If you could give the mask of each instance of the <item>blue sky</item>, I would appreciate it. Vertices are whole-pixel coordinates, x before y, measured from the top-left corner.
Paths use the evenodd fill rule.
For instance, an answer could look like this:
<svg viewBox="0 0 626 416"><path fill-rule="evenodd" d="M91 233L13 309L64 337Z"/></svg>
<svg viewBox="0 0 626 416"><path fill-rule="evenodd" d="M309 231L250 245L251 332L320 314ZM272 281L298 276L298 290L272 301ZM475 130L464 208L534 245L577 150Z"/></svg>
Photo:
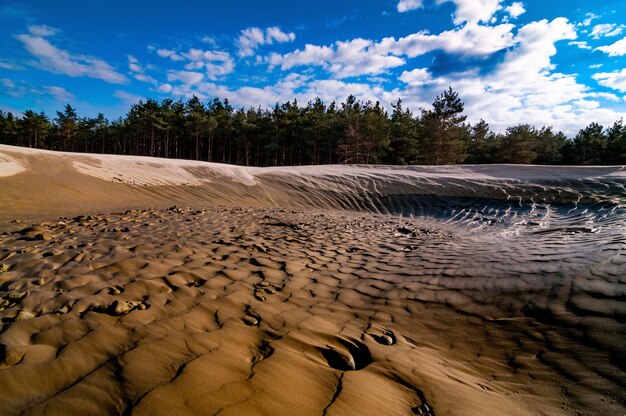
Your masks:
<svg viewBox="0 0 626 416"><path fill-rule="evenodd" d="M325 102L344 100L350 93L363 100L379 101L388 108L399 98L415 112L430 105L436 95L451 85L466 103L466 112L472 122L483 118L497 131L518 123L554 126L570 135L594 120L607 126L626 114L626 0L468 0L228 1L124 1L112 0L6 1L0 2L0 109L18 114L27 109L44 110L51 116L67 102L77 107L79 115L92 116L102 112L111 119L125 114L131 104L145 97L186 99L195 94L204 100L227 97L234 106L268 106L296 98L303 104L319 95Z"/></svg>

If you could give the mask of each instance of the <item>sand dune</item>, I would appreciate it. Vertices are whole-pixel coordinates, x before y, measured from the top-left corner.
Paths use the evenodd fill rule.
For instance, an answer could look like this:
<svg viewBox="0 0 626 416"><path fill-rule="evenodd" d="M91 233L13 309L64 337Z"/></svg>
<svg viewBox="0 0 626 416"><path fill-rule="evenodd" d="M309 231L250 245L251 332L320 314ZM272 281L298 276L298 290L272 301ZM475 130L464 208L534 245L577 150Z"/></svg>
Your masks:
<svg viewBox="0 0 626 416"><path fill-rule="evenodd" d="M251 168L150 158L58 153L0 146L0 388L0 414L42 414L373 415L623 415L626 411L626 306L626 170L622 167L563 167L497 166L429 167L342 166L285 168Z"/></svg>

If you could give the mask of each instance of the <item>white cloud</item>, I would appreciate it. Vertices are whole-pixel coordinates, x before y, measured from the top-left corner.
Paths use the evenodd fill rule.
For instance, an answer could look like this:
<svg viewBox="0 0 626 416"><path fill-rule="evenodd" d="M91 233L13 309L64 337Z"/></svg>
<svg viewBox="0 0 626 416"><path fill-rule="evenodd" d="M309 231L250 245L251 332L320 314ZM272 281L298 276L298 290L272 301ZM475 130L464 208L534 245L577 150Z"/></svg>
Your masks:
<svg viewBox="0 0 626 416"><path fill-rule="evenodd" d="M173 61L182 61L186 59L174 51L173 50L165 49L157 49L156 52L158 56L166 58L170 58Z"/></svg>
<svg viewBox="0 0 626 416"><path fill-rule="evenodd" d="M270 44L274 41L281 43L290 42L295 40L295 35L293 32L289 33L282 32L278 27L270 27L266 29L266 43Z"/></svg>
<svg viewBox="0 0 626 416"><path fill-rule="evenodd" d="M132 55L127 55L130 74L137 80L143 82L149 83L155 85L159 83L153 77L146 74L145 71L147 69L140 64L139 60Z"/></svg>
<svg viewBox="0 0 626 416"><path fill-rule="evenodd" d="M514 40L519 46L507 53L507 58L502 66L512 73L527 73L532 71L540 73L543 71L555 69L551 62L551 57L557 53L555 42L562 40L571 40L576 39L577 35L574 27L567 19L560 17L549 22L545 19L540 21L530 23L520 28Z"/></svg>
<svg viewBox="0 0 626 416"><path fill-rule="evenodd" d="M594 26L590 34L594 39L599 39L602 37L609 37L616 36L622 33L623 30L626 26L622 25L612 24L599 24Z"/></svg>
<svg viewBox="0 0 626 416"><path fill-rule="evenodd" d="M486 26L470 23L461 27L442 32L437 35L432 35L425 32L418 32L396 40L392 37L383 39L377 49L384 51L388 51L396 55L405 55L409 57L415 57L436 50L442 50L448 53L457 54L465 56L485 56L513 45L513 37L512 30L515 26L511 24L503 24L495 26Z"/></svg>
<svg viewBox="0 0 626 416"><path fill-rule="evenodd" d="M412 86L418 86L433 82L433 78L426 68L420 68L409 71L404 71L398 79Z"/></svg>
<svg viewBox="0 0 626 416"><path fill-rule="evenodd" d="M607 72L598 73L591 76L601 85L622 92L626 92L626 69L622 69L621 71Z"/></svg>
<svg viewBox="0 0 626 416"><path fill-rule="evenodd" d="M594 93L586 86L577 82L576 76L556 72L551 59L557 52L555 43L576 38L575 27L565 19L559 18L552 21L544 20L527 24L519 29L514 46L507 51L501 63L488 73L479 73L476 69L429 78L425 69L404 72L399 78L408 84L401 92L401 97L406 105L414 110L422 106L429 106L435 96L450 85L458 92L465 103L465 111L471 122L476 122L481 118L487 120L495 131L502 131L516 123L529 123L536 126L553 125L556 129L572 135L591 120L607 124L619 118L617 111L602 108L597 99L615 100L614 94Z"/></svg>
<svg viewBox="0 0 626 416"><path fill-rule="evenodd" d="M602 92L592 92L587 94L588 97L596 98L600 98L611 101L615 102L619 102L620 98L614 94L610 93Z"/></svg>
<svg viewBox="0 0 626 416"><path fill-rule="evenodd" d="M383 73L388 69L404 65L405 61L402 56L412 58L436 50L442 50L448 53L466 56L485 56L514 45L514 38L512 32L513 24L503 24L495 26L487 26L469 23L458 28L433 35L423 32L418 32L396 40L392 36L377 43L373 41L359 38L343 42L336 42L329 46L320 46L307 44L304 48L282 55L274 53L265 59L270 68L279 67L283 70L288 70L298 66L321 66L338 78L343 78L361 75L374 75Z"/></svg>
<svg viewBox="0 0 626 416"><path fill-rule="evenodd" d="M418 9L423 7L423 1L421 0L400 0L397 4L397 8L398 12L402 13L405 12L412 10Z"/></svg>
<svg viewBox="0 0 626 416"><path fill-rule="evenodd" d="M227 98L232 105L246 107L256 107L260 106L271 107L276 104L297 99L301 104L311 101L318 97L327 103L334 101L339 102L344 100L351 94L361 101L375 101L379 100L383 103L390 103L396 100L401 92L397 89L387 91L378 86L372 86L366 83L349 83L338 80L323 80L313 79L305 75L294 73L290 73L273 85L262 87L254 87L246 86L234 89L210 82L205 82L194 85L180 85L174 86L165 83L158 89L174 96L188 98L195 95L202 99L207 99L211 97Z"/></svg>
<svg viewBox="0 0 626 416"><path fill-rule="evenodd" d="M285 33L279 27L270 27L264 30L257 27L253 27L242 30L237 42L238 49L238 55L241 57L246 57L253 56L256 49L260 46L276 42L281 43L294 41L296 36L293 32L289 33Z"/></svg>
<svg viewBox="0 0 626 416"><path fill-rule="evenodd" d="M15 82L15 81L10 79L4 78L0 78L0 83L5 89L2 94L12 97L17 98L21 98L28 94L41 94L41 92L33 89L26 82L22 81Z"/></svg>
<svg viewBox="0 0 626 416"><path fill-rule="evenodd" d="M626 55L626 36L620 40L610 45L597 47L596 50L599 50L607 54L611 57L616 56L621 56Z"/></svg>
<svg viewBox="0 0 626 416"><path fill-rule="evenodd" d="M8 88L15 88L15 83L13 80L5 78L0 78L0 84Z"/></svg>
<svg viewBox="0 0 626 416"><path fill-rule="evenodd" d="M404 59L379 50L377 44L370 40L359 38L344 42L337 42L331 46L324 46L306 45L304 49L295 51L284 55L271 54L267 61L272 69L278 65L283 70L289 70L296 66L306 65L311 66L322 66L338 78L342 78L367 74L373 75L383 73L386 69L400 66L405 64Z"/></svg>
<svg viewBox="0 0 626 416"><path fill-rule="evenodd" d="M591 69L595 69L599 68L603 66L603 64L592 64L594 65L589 65L590 70Z"/></svg>
<svg viewBox="0 0 626 416"><path fill-rule="evenodd" d="M184 71L169 71L167 75L167 81L172 82L178 81L188 85L193 85L198 83L204 79L204 74L196 72L190 71Z"/></svg>
<svg viewBox="0 0 626 416"><path fill-rule="evenodd" d="M192 48L185 52L179 52L167 49L158 49L156 52L159 56L171 59L173 61L188 61L184 66L187 71L198 70L203 70L206 76L210 79L215 79L220 76L226 75L232 72L235 66L233 59L227 52L219 51L212 51Z"/></svg>
<svg viewBox="0 0 626 416"><path fill-rule="evenodd" d="M44 92L52 96L56 101L63 102L67 102L72 100L76 97L72 93L68 92L65 88L57 86L43 86Z"/></svg>
<svg viewBox="0 0 626 416"><path fill-rule="evenodd" d="M283 55L272 53L267 60L271 69L279 65L284 70L290 69L296 66L307 65L324 65L333 58L335 51L333 47L325 46L319 46L307 44L302 51L299 49Z"/></svg>
<svg viewBox="0 0 626 416"><path fill-rule="evenodd" d="M463 22L474 23L482 22L487 23L489 22L496 12L502 8L500 4L503 0L437 0L438 5L447 2L452 2L456 5L456 9L453 15L453 22L458 25L462 24Z"/></svg>
<svg viewBox="0 0 626 416"><path fill-rule="evenodd" d="M0 60L0 68L2 69L15 70L19 70L23 69L21 66L15 63L8 61L4 60Z"/></svg>
<svg viewBox="0 0 626 416"><path fill-rule="evenodd" d="M28 31L33 35L36 36L45 37L52 36L58 33L58 29L49 26L43 25L32 25L28 27Z"/></svg>
<svg viewBox="0 0 626 416"><path fill-rule="evenodd" d="M144 74L136 74L135 73L134 78L139 81L148 83L153 84L157 84L157 83L156 79L151 76Z"/></svg>
<svg viewBox="0 0 626 416"><path fill-rule="evenodd" d="M204 36L200 38L200 40L201 42L209 45L215 47L217 46L217 42L216 41L213 37L208 36Z"/></svg>
<svg viewBox="0 0 626 416"><path fill-rule="evenodd" d="M121 90L116 90L113 95L118 98L126 105L132 105L138 103L139 101L144 99L144 97Z"/></svg>
<svg viewBox="0 0 626 416"><path fill-rule="evenodd" d="M37 58L35 65L44 70L74 77L89 77L103 80L110 83L119 84L126 83L128 79L118 72L106 62L100 59L94 57L83 55L73 55L67 51L56 47L46 38L53 35L57 31L46 26L29 26L29 34L24 34L16 35L16 37L24 46L28 52Z"/></svg>
<svg viewBox="0 0 626 416"><path fill-rule="evenodd" d="M171 93L173 89L173 87L170 83L167 83L160 85L158 88L159 91L166 93Z"/></svg>
<svg viewBox="0 0 626 416"><path fill-rule="evenodd" d="M508 13L510 17L514 19L526 12L526 10L524 7L523 3L519 2L515 2L508 6L503 10Z"/></svg>
<svg viewBox="0 0 626 416"><path fill-rule="evenodd" d="M600 17L600 16L597 15L591 12L586 13L586 19L576 25L579 26L583 26L585 27L590 26L592 21Z"/></svg>
<svg viewBox="0 0 626 416"><path fill-rule="evenodd" d="M568 45L576 46L581 49L587 50L591 50L593 48L585 41L570 41L572 42L568 42Z"/></svg>

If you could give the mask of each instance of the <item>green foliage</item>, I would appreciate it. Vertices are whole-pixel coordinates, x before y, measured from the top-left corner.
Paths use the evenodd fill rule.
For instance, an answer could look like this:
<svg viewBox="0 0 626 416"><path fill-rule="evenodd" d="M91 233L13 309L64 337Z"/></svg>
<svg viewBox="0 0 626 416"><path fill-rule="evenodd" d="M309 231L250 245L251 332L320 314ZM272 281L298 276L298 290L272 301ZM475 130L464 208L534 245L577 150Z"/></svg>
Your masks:
<svg viewBox="0 0 626 416"><path fill-rule="evenodd" d="M606 133L606 153L603 159L607 162L613 164L626 164L626 127L621 119L615 122L614 125L609 128Z"/></svg>
<svg viewBox="0 0 626 416"><path fill-rule="evenodd" d="M607 143L607 138L603 131L603 127L597 123L592 123L588 126L580 131L574 140L574 147L577 153L577 162L586 165L597 164L601 163Z"/></svg>
<svg viewBox="0 0 626 416"><path fill-rule="evenodd" d="M194 96L186 101L167 99L160 101L149 99L132 105L125 117L110 121L102 113L95 117L80 118L72 105L66 105L52 121L42 112L25 111L21 117L0 110L0 143L57 150L139 155L190 159L255 166L351 163L427 164L482 163L596 164L626 164L626 128L621 119L605 130L596 122L581 130L572 141L550 127L536 128L524 123L508 128L505 134L495 134L484 119L472 126L466 123L463 103L456 92L450 88L435 98L431 109L424 109L416 116L397 99L390 116L379 102L362 102L352 95L342 103L325 104L319 97L301 107L296 100L276 105L270 110L261 108L234 109L227 100L214 99L206 103Z"/></svg>
<svg viewBox="0 0 626 416"><path fill-rule="evenodd" d="M463 115L464 105L455 91L451 87L436 98L433 104L433 110L422 110L421 131L421 137L422 161L426 164L434 165L462 163L466 157L466 148L468 133L468 126L464 124L467 117Z"/></svg>
<svg viewBox="0 0 626 416"><path fill-rule="evenodd" d="M396 104L392 104L393 111L391 116L390 125L390 138L386 162L393 164L413 164L418 161L419 151L419 138L418 134L417 123L409 109L403 109L402 104L402 100L399 98Z"/></svg>
<svg viewBox="0 0 626 416"><path fill-rule="evenodd" d="M506 133L502 139L502 148L500 154L502 159L505 163L522 164L529 164L533 162L537 156L537 152L535 150L537 146L539 133L537 129L527 124L521 124L507 128Z"/></svg>

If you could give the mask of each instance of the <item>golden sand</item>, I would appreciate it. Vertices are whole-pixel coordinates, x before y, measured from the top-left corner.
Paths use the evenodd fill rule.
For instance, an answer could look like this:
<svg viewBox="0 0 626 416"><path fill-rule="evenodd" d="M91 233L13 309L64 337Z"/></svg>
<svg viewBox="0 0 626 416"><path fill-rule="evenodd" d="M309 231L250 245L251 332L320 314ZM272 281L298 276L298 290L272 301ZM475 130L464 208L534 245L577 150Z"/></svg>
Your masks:
<svg viewBox="0 0 626 416"><path fill-rule="evenodd" d="M79 171L73 162L99 167L98 160L44 152L25 152L4 146L0 151L12 164L12 174L0 178L0 319L0 414L337 415L532 415L623 414L625 410L624 334L625 232L619 204L596 217L593 224L560 219L561 211L550 212L552 228L514 228L522 214L498 213L505 226L469 218L428 199L422 215L402 216L384 214L384 186L370 175L358 179L364 190L378 187L375 194L348 187L341 195L341 167L330 168L334 176L324 184L312 173L298 182L282 180L280 168L263 175L251 168L243 173L229 167L183 166L199 183L183 184L189 177L151 173L140 180L117 170L118 181ZM419 186L436 188L442 176L456 194L469 192L461 170L437 173ZM577 174L619 187L623 182L618 170L575 172L555 185L562 187ZM474 171L475 189L513 190L521 187L484 178ZM570 191L587 199L597 196L588 185ZM407 196L393 200L401 211L415 201ZM526 179L546 196L559 193ZM445 219L432 213L450 210ZM607 192L598 198L607 200L615 196ZM526 222L536 214L524 212Z"/></svg>

